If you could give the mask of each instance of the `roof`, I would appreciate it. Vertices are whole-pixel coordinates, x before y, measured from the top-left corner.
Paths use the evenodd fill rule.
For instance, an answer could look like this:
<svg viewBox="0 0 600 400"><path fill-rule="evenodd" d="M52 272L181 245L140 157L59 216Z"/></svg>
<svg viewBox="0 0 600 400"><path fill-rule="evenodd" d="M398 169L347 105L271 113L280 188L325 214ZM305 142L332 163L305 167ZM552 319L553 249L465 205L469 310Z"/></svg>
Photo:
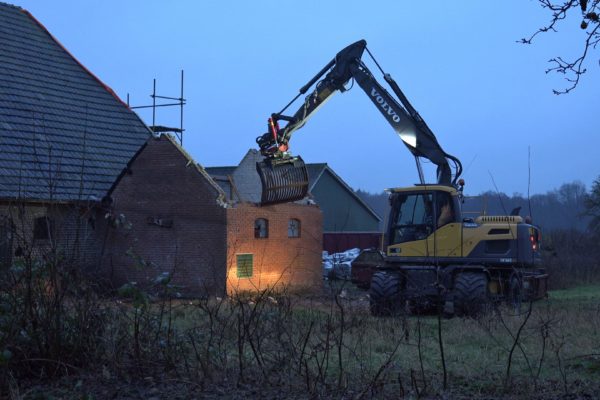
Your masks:
<svg viewBox="0 0 600 400"><path fill-rule="evenodd" d="M82 65L28 12L16 6L0 3L0 46L2 53L0 60L0 170L0 198L15 199L69 201L103 197L129 161L151 135L150 131L136 114L127 107L112 91Z"/></svg>
<svg viewBox="0 0 600 400"><path fill-rule="evenodd" d="M307 172L308 170L309 184L309 190L312 190L314 186L320 177L321 175L327 167L327 163L309 163L311 164L306 164Z"/></svg>
<svg viewBox="0 0 600 400"><path fill-rule="evenodd" d="M381 217L362 199L356 193L344 180L340 177L325 163L321 163L317 164L307 164L307 167L309 175L309 189L312 191L322 175L326 172L330 173L351 196L379 221L381 221ZM316 174L314 176L310 174Z"/></svg>
<svg viewBox="0 0 600 400"><path fill-rule="evenodd" d="M210 175L214 177L225 177L229 175L232 175L235 170L238 166L224 166L220 167L205 167L206 172Z"/></svg>

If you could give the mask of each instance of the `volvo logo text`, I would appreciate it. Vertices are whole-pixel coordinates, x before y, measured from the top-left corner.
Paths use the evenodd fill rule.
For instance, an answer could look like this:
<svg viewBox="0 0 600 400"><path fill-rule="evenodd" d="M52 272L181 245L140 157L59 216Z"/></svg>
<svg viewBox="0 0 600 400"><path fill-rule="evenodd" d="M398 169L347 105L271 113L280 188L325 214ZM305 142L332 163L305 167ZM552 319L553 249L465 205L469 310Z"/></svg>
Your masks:
<svg viewBox="0 0 600 400"><path fill-rule="evenodd" d="M372 88L371 95L385 112L389 115L394 122L399 123L400 121L400 117L391 106L385 100L377 91L375 88Z"/></svg>

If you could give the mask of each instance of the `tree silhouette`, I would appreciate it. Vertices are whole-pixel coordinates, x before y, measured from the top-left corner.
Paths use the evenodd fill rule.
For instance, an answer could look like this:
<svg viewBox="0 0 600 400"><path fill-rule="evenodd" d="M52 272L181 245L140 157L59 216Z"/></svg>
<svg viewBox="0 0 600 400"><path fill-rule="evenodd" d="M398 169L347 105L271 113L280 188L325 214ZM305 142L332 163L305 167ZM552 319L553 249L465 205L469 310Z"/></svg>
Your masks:
<svg viewBox="0 0 600 400"><path fill-rule="evenodd" d="M589 194L586 198L585 203L587 213L591 218L589 225L590 229L597 234L600 234L600 177L594 181L591 190Z"/></svg>

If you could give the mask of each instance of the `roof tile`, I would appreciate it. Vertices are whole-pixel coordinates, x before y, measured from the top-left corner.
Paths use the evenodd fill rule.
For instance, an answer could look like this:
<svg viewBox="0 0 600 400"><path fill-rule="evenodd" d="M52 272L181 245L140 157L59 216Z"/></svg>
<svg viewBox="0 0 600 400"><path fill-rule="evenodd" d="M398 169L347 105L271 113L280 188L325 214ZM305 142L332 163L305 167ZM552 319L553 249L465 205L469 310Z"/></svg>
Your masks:
<svg viewBox="0 0 600 400"><path fill-rule="evenodd" d="M0 2L0 47L3 53L0 59L0 183L0 198L23 198L41 200L70 200L103 197L131 158L151 135L150 131L134 112L129 109L105 86L66 51L40 24L21 8Z"/></svg>

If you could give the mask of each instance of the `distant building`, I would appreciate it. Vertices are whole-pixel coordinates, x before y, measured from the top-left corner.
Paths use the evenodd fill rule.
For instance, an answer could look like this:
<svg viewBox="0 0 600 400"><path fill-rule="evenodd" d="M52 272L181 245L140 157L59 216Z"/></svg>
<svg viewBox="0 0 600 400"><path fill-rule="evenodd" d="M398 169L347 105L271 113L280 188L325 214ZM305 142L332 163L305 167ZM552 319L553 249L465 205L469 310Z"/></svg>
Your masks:
<svg viewBox="0 0 600 400"><path fill-rule="evenodd" d="M332 253L343 251L352 248L361 248L380 247L382 233L379 229L381 217L368 205L325 163L307 164L309 179L309 191L323 212L323 237L324 249Z"/></svg>

